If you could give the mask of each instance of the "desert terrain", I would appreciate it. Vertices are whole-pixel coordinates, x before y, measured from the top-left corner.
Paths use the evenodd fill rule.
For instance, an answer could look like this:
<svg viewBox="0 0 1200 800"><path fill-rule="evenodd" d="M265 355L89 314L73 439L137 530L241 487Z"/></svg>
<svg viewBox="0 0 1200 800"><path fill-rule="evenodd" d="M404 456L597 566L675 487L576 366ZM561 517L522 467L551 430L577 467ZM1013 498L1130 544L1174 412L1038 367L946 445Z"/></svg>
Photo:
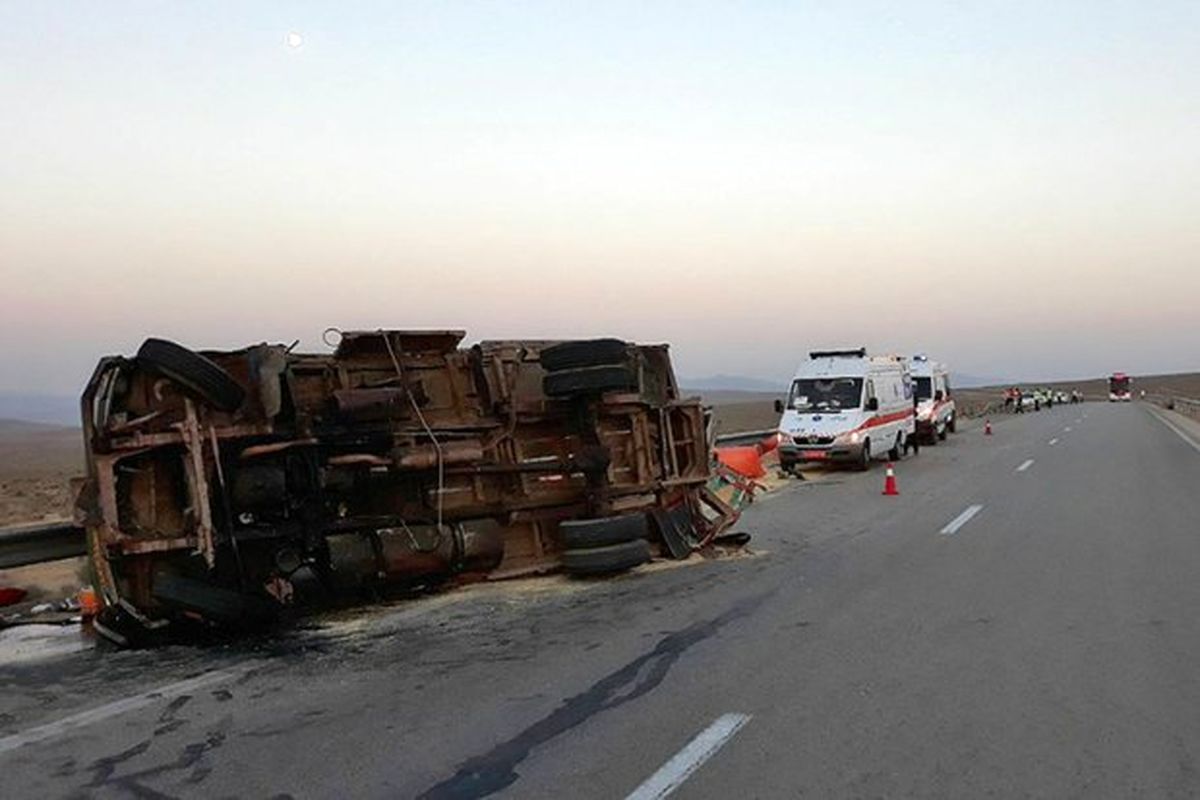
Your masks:
<svg viewBox="0 0 1200 800"><path fill-rule="evenodd" d="M0 525L67 517L71 516L70 480L83 474L83 448L80 430L76 428L5 419L0 419Z"/></svg>
<svg viewBox="0 0 1200 800"><path fill-rule="evenodd" d="M37 521L71 516L70 480L83 475L83 449L79 428L0 418L0 525ZM684 390L689 394L699 394L714 410L717 434L772 429L778 420L773 402L784 393ZM1200 399L1200 373L1134 377L1134 390ZM1004 386L955 390L956 399L964 415L978 415L1002 402ZM1028 383L1023 386L1044 385L1063 390L1079 389L1091 400L1107 398L1107 384L1103 378L1082 381Z"/></svg>

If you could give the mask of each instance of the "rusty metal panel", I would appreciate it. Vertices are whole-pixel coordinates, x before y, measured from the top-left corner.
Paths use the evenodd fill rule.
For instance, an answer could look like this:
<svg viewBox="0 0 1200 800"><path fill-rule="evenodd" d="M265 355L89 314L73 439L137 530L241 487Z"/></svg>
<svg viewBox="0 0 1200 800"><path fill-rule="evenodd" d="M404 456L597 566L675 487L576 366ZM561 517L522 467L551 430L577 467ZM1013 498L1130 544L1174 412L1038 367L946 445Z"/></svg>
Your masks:
<svg viewBox="0 0 1200 800"><path fill-rule="evenodd" d="M732 513L704 489L711 472L705 413L698 400L681 400L666 345L632 346L618 350L637 373L636 389L623 382L615 392L600 383L560 396L546 395L540 354L558 341L490 341L461 348L462 331L392 331L344 332L333 354L297 354L280 345L259 345L235 351L196 354L245 392L241 407L223 412L206 401L203 382L178 382L143 359L103 358L85 391L82 405L90 477L79 508L95 544L91 549L109 606L124 597L144 620L172 618L152 592L156 574L177 575L192 587L209 584L279 602L303 602L303 586L323 582L333 591L391 580L446 578L469 569L500 576L557 569L560 561L559 520L683 508L694 517L697 544L727 524Z"/></svg>

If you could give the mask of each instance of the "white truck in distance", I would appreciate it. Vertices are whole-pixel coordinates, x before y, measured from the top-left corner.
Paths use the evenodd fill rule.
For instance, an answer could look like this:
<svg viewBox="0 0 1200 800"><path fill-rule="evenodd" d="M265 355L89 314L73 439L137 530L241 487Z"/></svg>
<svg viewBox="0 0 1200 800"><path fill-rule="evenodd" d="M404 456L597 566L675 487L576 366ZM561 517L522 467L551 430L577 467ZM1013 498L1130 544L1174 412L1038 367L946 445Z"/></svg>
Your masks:
<svg viewBox="0 0 1200 800"><path fill-rule="evenodd" d="M795 373L786 402L776 400L776 410L782 414L779 424L779 455L782 468L788 472L807 462L846 463L865 471L876 458L899 459L916 437L912 380L907 360L897 356L868 356L864 347L854 350L814 351Z"/></svg>
<svg viewBox="0 0 1200 800"><path fill-rule="evenodd" d="M922 354L912 357L910 364L917 401L916 414L917 435L926 443L935 444L956 430L956 408L949 381L949 374L946 365L932 361Z"/></svg>

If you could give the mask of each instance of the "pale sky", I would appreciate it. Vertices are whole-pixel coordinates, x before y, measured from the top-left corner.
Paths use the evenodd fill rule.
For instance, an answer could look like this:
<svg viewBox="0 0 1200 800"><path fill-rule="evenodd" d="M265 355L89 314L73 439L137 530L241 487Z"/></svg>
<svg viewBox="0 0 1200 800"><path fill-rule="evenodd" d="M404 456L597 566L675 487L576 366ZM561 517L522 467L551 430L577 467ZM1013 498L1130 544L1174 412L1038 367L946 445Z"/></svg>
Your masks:
<svg viewBox="0 0 1200 800"><path fill-rule="evenodd" d="M134 352L145 335L167 336L196 347L233 347L270 339L319 348L322 328L463 327L471 339L608 335L672 345L677 371L686 377L725 373L784 380L809 348L864 344L876 351L929 352L962 373L1022 378L1200 370L1200 3L970 3L688 2L70 3L0 2L0 391L77 392L101 354Z"/></svg>

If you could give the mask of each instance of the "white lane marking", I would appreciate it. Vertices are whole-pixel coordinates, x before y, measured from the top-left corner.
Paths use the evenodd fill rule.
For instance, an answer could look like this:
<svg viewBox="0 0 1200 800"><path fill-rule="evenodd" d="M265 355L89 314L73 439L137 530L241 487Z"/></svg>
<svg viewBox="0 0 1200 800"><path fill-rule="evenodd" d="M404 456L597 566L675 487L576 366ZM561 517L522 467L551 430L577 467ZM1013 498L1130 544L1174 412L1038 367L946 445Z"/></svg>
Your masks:
<svg viewBox="0 0 1200 800"><path fill-rule="evenodd" d="M1023 472L1025 471L1034 464L1034 459L1028 459L1016 468L1016 472Z"/></svg>
<svg viewBox="0 0 1200 800"><path fill-rule="evenodd" d="M694 772L719 750L726 743L751 719L750 715L730 713L720 717L693 739L649 778L627 796L626 800L655 800L666 797L672 793Z"/></svg>
<svg viewBox="0 0 1200 800"><path fill-rule="evenodd" d="M1059 442L1059 438L1053 438L1047 443L1051 446L1055 445Z"/></svg>
<svg viewBox="0 0 1200 800"><path fill-rule="evenodd" d="M176 697L209 686L238 678L250 670L254 664L245 664L240 666L210 672L100 706L8 736L0 738L0 755L24 746L56 737L115 716L138 710L165 699Z"/></svg>
<svg viewBox="0 0 1200 800"><path fill-rule="evenodd" d="M955 518L939 532L943 535L953 535L983 509L983 505L971 505Z"/></svg>
<svg viewBox="0 0 1200 800"><path fill-rule="evenodd" d="M1183 430L1157 411L1152 411L1153 416L1174 432L1190 446L1194 449L1200 452L1200 445Z"/></svg>

